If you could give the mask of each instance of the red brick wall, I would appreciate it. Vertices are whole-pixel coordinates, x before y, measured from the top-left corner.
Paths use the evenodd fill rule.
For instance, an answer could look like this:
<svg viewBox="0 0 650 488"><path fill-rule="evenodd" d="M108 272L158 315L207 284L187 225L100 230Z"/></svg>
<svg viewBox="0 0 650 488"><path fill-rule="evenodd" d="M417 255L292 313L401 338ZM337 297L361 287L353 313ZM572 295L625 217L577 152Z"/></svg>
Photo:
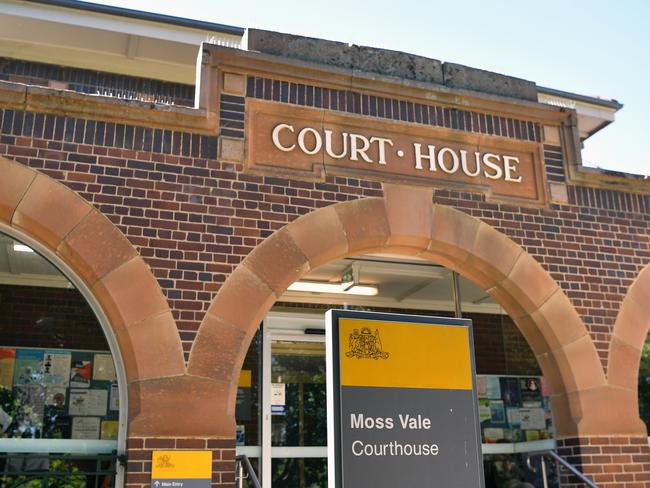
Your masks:
<svg viewBox="0 0 650 488"><path fill-rule="evenodd" d="M596 485L602 488L620 487L629 488L641 488L650 486L650 453L648 449L648 439L644 437L593 437L577 439L566 439L558 441L558 451L566 460L592 479ZM576 477L571 475L565 470L561 469L561 483L564 488L585 486Z"/></svg>
<svg viewBox="0 0 650 488"><path fill-rule="evenodd" d="M156 275L173 309L187 352L204 311L226 276L261 240L304 213L336 202L383 194L377 182L330 176L324 184L242 174L241 165L215 161L217 138L63 117L3 110L0 132L0 154L37 169L67 184L107 215L139 250ZM608 344L608 336L627 288L649 258L649 197L616 192L569 187L570 205L553 204L548 208L524 207L486 202L483 195L437 189L433 198L438 203L451 205L490 224L520 244L546 268L568 294L592 334L604 362Z"/></svg>
<svg viewBox="0 0 650 488"><path fill-rule="evenodd" d="M202 438L129 438L127 444L127 454L128 462L125 486L129 488L151 488L151 470L152 452L156 450L212 450L213 475L212 487L234 487L235 453L235 440L210 439Z"/></svg>

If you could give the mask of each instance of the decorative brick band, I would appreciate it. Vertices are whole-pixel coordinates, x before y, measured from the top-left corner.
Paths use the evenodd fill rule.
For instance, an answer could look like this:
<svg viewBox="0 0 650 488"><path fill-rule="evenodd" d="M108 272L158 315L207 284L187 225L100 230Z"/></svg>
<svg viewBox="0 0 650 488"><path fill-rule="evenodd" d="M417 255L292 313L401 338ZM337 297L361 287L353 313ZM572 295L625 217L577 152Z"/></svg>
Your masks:
<svg viewBox="0 0 650 488"><path fill-rule="evenodd" d="M55 115L5 109L0 111L0 134L47 139L51 139L63 143L86 144L114 148L213 159L217 157L217 137L163 129L159 129Z"/></svg>
<svg viewBox="0 0 650 488"><path fill-rule="evenodd" d="M650 195L629 193L620 191L578 186L568 186L569 199L571 203L582 207L586 207L611 210L646 215L650 212Z"/></svg>
<svg viewBox="0 0 650 488"><path fill-rule="evenodd" d="M244 135L245 105L245 98L243 97L222 94L220 98L220 109L219 126L221 135L243 139Z"/></svg>
<svg viewBox="0 0 650 488"><path fill-rule="evenodd" d="M349 90L339 90L272 79L249 76L247 80L247 97L344 112L392 120L408 122L469 132L500 136L521 140L541 142L541 133L539 124L533 122L437 105L426 105L403 100L372 96Z"/></svg>
<svg viewBox="0 0 650 488"><path fill-rule="evenodd" d="M544 157L547 180L553 182L566 182L566 176L565 172L562 152L562 148L559 146L544 144Z"/></svg>
<svg viewBox="0 0 650 488"><path fill-rule="evenodd" d="M89 70L6 58L0 58L0 80L16 82L32 85L65 89L87 94L96 94L124 99L192 107L194 103L194 87L190 85Z"/></svg>

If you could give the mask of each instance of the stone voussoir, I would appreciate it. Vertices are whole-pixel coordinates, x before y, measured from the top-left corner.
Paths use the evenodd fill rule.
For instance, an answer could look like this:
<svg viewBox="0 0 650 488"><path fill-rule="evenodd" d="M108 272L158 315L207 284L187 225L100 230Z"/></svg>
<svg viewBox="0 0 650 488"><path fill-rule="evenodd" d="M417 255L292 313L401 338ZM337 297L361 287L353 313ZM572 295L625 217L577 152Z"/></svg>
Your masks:
<svg viewBox="0 0 650 488"><path fill-rule="evenodd" d="M3 180L0 186L0 221L9 224L12 220L16 208L32 183L36 177L38 173L30 168L4 158L0 157L0 172Z"/></svg>
<svg viewBox="0 0 650 488"><path fill-rule="evenodd" d="M346 255L348 250L348 243L343 226L333 205L327 206L299 218L288 225L287 229L293 240L307 258L312 269Z"/></svg>
<svg viewBox="0 0 650 488"><path fill-rule="evenodd" d="M308 259L295 242L285 226L272 234L260 245L253 250L244 260L242 264L250 269L272 289L277 296L282 295L288 286L309 270L309 263Z"/></svg>
<svg viewBox="0 0 650 488"><path fill-rule="evenodd" d="M334 206L344 230L348 243L348 252L353 253L384 248L389 240L390 234L385 205L383 198L367 198L339 204Z"/></svg>
<svg viewBox="0 0 650 488"><path fill-rule="evenodd" d="M116 268L138 255L137 251L129 241L114 224L98 211L93 210L81 223L68 234L58 247L57 252L80 276L91 288L97 281Z"/></svg>
<svg viewBox="0 0 650 488"><path fill-rule="evenodd" d="M27 190L14 212L12 220L12 225L38 241L55 250L68 233L78 225L92 211L92 206L76 193L46 175L38 174Z"/></svg>

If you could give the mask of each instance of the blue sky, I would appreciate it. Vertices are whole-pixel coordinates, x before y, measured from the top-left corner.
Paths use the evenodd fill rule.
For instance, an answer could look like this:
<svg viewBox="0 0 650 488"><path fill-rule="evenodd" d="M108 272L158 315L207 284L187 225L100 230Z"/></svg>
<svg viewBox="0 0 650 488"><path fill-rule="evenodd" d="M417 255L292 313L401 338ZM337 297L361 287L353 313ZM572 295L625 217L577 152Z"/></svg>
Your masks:
<svg viewBox="0 0 650 488"><path fill-rule="evenodd" d="M648 87L650 80L650 2L643 0L608 1L600 0L550 0L539 2L512 0L489 2L474 0L437 1L415 0L356 2L338 0L318 1L232 0L228 1L188 0L179 1L121 0L106 0L101 3L245 27L255 27L407 52L507 74L534 81L539 85L581 94L615 99L624 104L614 123L588 140L583 151L584 160L604 168L650 175L650 159L646 146L650 136L650 97Z"/></svg>

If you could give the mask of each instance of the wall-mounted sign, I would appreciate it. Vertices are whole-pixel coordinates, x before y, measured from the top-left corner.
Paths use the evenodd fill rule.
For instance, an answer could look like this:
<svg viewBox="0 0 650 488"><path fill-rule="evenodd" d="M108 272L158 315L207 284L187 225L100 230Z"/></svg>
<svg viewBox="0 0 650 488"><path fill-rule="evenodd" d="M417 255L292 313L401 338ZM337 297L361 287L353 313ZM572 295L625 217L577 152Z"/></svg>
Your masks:
<svg viewBox="0 0 650 488"><path fill-rule="evenodd" d="M350 176L449 188L454 187L481 191L495 199L524 201L541 204L545 201L541 159L541 144L534 142L512 140L500 137L460 132L454 130L345 114L329 111L249 99L247 103L247 134L246 167L251 171L309 179L321 179L330 174Z"/></svg>
<svg viewBox="0 0 650 488"><path fill-rule="evenodd" d="M176 450L174 451L153 451L152 456L152 465L151 488L210 488L212 477L212 451L192 451Z"/></svg>
<svg viewBox="0 0 650 488"><path fill-rule="evenodd" d="M470 320L335 310L330 310L327 315L328 457L328 487L333 488L423 486L435 480L435 486L451 488L484 487L480 429L476 405L475 374Z"/></svg>

